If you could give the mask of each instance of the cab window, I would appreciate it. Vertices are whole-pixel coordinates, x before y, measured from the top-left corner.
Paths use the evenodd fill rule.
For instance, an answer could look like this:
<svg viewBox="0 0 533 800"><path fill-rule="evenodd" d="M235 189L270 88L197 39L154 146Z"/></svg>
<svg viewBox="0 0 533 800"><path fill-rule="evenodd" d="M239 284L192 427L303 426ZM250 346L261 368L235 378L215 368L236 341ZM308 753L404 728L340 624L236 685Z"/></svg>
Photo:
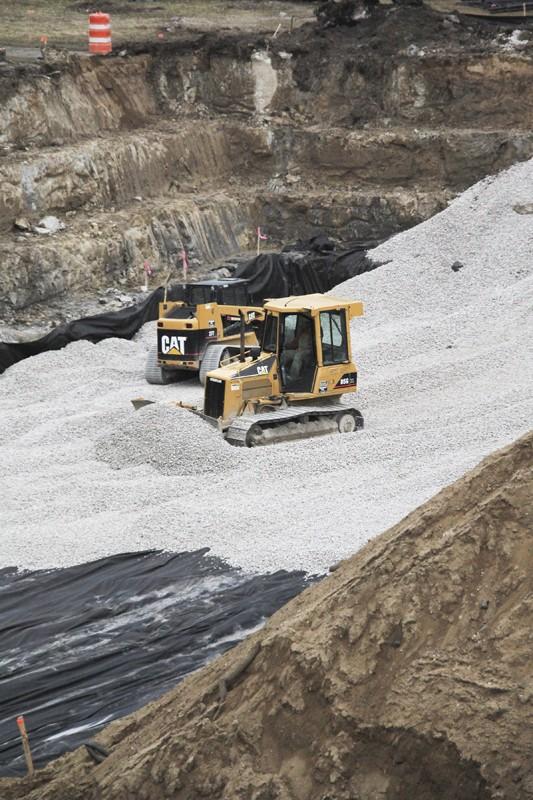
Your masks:
<svg viewBox="0 0 533 800"><path fill-rule="evenodd" d="M296 331L298 320L299 314L287 314L283 316L283 337L285 347L289 343L296 338Z"/></svg>
<svg viewBox="0 0 533 800"><path fill-rule="evenodd" d="M210 291L209 287L199 286L192 286L190 295L191 297L191 305L195 306L204 304L209 303L211 299L210 295Z"/></svg>
<svg viewBox="0 0 533 800"><path fill-rule="evenodd" d="M242 285L233 286L229 286L223 287L220 300L222 304L231 305L239 305L241 304L246 305L248 301L247 290L246 286Z"/></svg>
<svg viewBox="0 0 533 800"><path fill-rule="evenodd" d="M348 361L348 353L346 329L346 315L344 311L328 311L320 313L321 338L323 362L324 366Z"/></svg>
<svg viewBox="0 0 533 800"><path fill-rule="evenodd" d="M277 351L277 328L278 318L271 314L267 314L264 325L264 330L262 346L262 351L273 353Z"/></svg>

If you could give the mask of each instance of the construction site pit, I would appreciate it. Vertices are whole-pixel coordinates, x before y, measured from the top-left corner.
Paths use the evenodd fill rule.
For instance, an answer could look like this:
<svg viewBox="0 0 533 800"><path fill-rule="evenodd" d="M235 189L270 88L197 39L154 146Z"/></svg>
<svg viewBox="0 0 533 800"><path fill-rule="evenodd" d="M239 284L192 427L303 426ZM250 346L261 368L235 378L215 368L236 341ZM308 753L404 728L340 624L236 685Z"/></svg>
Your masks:
<svg viewBox="0 0 533 800"><path fill-rule="evenodd" d="M212 10L178 18L165 0L154 11L151 36L128 22L109 56L89 56L64 24L41 58L31 39L16 37L8 14L4 56L0 39L0 362L9 343L30 341L71 320L140 303L167 279L182 281L182 253L187 253L190 280L225 274L261 249L273 252L320 235L342 247L371 241L363 274L332 274L324 287L336 298L364 303L364 316L351 321L351 338L360 384L344 401L357 404L365 420L364 430L252 449L231 447L217 429L175 402L202 407L203 389L195 375L166 386L147 385L143 372L157 323L149 320L131 339L81 340L13 362L0 375L0 615L5 619L0 648L0 799L5 800L195 800L202 797L237 800L528 800L533 794L529 749L533 688L526 650L531 623L531 476L533 249L533 33L526 20L512 24L465 17L447 3L375 5L350 25L323 25L309 3L229 4L225 28ZM29 776L16 718L24 715L37 771ZM86 3L69 5L64 19L85 19ZM127 18L135 14L126 1L107 5ZM130 401L141 396L155 402L135 412Z"/></svg>

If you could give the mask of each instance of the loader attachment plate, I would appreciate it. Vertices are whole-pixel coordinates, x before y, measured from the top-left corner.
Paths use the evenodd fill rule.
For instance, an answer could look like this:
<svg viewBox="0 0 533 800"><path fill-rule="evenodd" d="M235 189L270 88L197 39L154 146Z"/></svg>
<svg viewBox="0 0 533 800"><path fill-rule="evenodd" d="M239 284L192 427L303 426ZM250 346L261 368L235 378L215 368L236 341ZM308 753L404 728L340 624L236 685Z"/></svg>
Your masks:
<svg viewBox="0 0 533 800"><path fill-rule="evenodd" d="M155 401L149 400L147 400L141 397L137 398L135 398L131 400L131 402L133 406L135 411L138 410L143 407L155 403Z"/></svg>

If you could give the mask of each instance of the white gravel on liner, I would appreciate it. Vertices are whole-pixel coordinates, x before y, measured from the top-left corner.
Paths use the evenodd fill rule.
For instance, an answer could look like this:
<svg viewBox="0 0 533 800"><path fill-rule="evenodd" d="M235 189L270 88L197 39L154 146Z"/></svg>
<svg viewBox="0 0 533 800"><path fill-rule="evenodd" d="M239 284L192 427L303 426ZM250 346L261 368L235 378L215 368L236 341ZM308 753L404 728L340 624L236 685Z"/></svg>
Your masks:
<svg viewBox="0 0 533 800"><path fill-rule="evenodd" d="M386 266L341 285L332 294L364 300L367 315L353 323L354 350L361 372L357 402L365 416L365 431L350 435L324 437L248 451L228 446L210 426L188 412L159 405L133 412L129 400L140 395L164 402L174 399L200 403L203 390L194 380L169 386L147 386L143 377L145 353L154 327L146 326L134 342L108 340L96 346L82 341L57 352L40 355L12 367L0 379L0 565L43 567L72 564L116 552L152 547L180 550L209 545L214 553L246 568L264 571L282 567L321 571L392 524L495 449L517 438L530 427L533 415L531 355L533 217L512 211L514 205L532 202L533 164L532 160L474 186L433 219L387 242L371 254ZM465 266L455 273L450 266L457 260Z"/></svg>

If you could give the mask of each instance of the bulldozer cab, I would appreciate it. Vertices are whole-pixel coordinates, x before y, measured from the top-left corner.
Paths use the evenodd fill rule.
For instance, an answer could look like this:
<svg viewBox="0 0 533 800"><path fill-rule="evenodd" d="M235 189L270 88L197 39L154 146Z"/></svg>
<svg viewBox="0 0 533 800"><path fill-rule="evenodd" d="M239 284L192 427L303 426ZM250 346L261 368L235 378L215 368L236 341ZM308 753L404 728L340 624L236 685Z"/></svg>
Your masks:
<svg viewBox="0 0 533 800"><path fill-rule="evenodd" d="M361 304L335 301L326 297L316 296L309 296L305 298L287 298L285 308L277 304L281 301L272 301L266 304L267 311L264 326L262 345L263 352L277 354L279 367L281 391L285 393L310 393L316 390L315 384L318 369L325 376L328 367L333 367L336 373L337 368L350 363L351 357L348 326L350 317L362 314ZM296 301L306 301L307 308L289 307Z"/></svg>
<svg viewBox="0 0 533 800"><path fill-rule="evenodd" d="M229 278L225 280L206 280L188 284L183 284L172 287L172 299L167 301L166 295L159 307L159 317L171 319L193 319L198 307L211 304L230 306L250 306L250 296L247 280Z"/></svg>

